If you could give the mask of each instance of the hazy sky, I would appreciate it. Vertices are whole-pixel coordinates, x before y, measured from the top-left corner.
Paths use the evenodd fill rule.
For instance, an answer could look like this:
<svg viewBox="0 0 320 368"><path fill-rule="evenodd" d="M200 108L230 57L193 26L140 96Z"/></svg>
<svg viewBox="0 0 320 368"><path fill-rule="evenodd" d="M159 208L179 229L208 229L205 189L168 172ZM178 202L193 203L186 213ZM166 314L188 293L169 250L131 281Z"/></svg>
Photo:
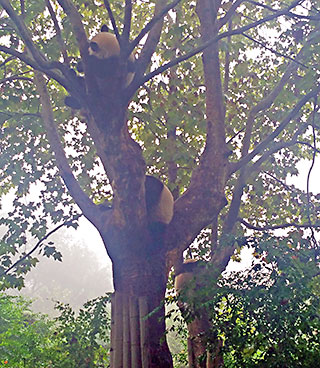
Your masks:
<svg viewBox="0 0 320 368"><path fill-rule="evenodd" d="M78 229L69 228L64 230L76 243L81 244L97 255L101 267L107 267L108 271L106 277L111 279L112 275L111 268L111 262L107 254L102 241L98 232L90 222L83 218L80 218L80 225ZM295 184L299 189L306 190L307 182L307 177L311 162L307 161L303 161L298 165L299 173L299 177L287 177L287 184ZM312 193L319 193L320 169L320 161L317 159L311 176L310 185ZM242 263L234 263L228 267L229 270L233 269L238 270L249 266L251 262L251 250L245 249L242 254L243 259ZM1 200L2 208L2 212L10 211L10 207L12 206L13 195L9 195ZM63 267L63 262L59 267L59 268ZM55 245L59 248L59 244ZM33 241L30 246L33 246ZM67 269L66 271L65 270L67 276Z"/></svg>

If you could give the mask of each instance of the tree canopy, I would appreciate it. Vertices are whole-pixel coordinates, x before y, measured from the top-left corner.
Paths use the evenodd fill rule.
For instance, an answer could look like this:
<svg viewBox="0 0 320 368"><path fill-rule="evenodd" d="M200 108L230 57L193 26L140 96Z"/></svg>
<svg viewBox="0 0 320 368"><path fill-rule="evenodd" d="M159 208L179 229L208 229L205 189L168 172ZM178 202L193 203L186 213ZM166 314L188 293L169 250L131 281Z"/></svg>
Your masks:
<svg viewBox="0 0 320 368"><path fill-rule="evenodd" d="M312 250L314 256L306 259L312 270L318 262L319 254L315 231L319 226L319 196L286 183L287 175L297 175L297 162L307 157L313 164L317 152L319 110L317 97L319 93L320 10L318 1L237 0L157 1L124 1L48 0L40 2L0 0L0 102L1 140L0 195L15 194L12 211L0 220L5 232L1 241L0 266L1 288L22 287L24 275L38 262L37 252L60 260L61 254L47 237L56 226L76 226L78 216L84 216L98 229L113 265L115 296L113 302L115 335L111 339L112 350L111 365L120 366L131 359L133 367L172 367L172 361L163 337L165 323L158 320L165 314L161 306L169 273L173 265L177 274L184 272L183 252L188 250L191 257L207 261L214 270L212 278L217 280L236 250L247 244L249 235L262 242L266 233L277 238L277 229L291 230L286 242L299 252L303 247ZM156 176L168 185L176 200L173 219L163 232L164 244L153 244L148 223L144 192L145 173ZM100 79L91 68L87 42L98 32L104 23L112 29L120 44L119 66L110 74ZM132 83L125 85L127 59L132 51L135 55L135 74ZM76 95L84 108L76 112L63 104L66 94ZM75 70L80 59L83 64L83 85L81 89ZM262 260L269 253L267 248L258 254ZM129 326L128 314L137 324ZM146 321L140 318L155 311Z"/></svg>

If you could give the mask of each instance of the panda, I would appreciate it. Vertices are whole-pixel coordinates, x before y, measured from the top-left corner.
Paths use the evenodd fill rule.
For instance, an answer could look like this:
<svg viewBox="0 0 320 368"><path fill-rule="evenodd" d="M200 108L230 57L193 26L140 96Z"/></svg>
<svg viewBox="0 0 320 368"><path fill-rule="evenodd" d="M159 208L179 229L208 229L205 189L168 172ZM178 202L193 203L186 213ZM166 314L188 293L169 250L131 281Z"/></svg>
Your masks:
<svg viewBox="0 0 320 368"><path fill-rule="evenodd" d="M120 45L115 35L108 32L108 26L103 25L100 32L93 37L89 43L88 51L89 55L88 60L88 67L89 69L97 79L98 85L102 85L102 89L106 87L114 75L118 74L120 67L124 67L120 63ZM125 84L126 88L132 81L135 74L135 58L133 52L129 57L127 63L127 74ZM79 85L83 93L85 91L85 87L84 78L76 75L75 71L70 70L71 81L75 85ZM82 107L80 101L73 95L65 97L65 104L74 109L79 109ZM77 66L78 72L83 73L84 71L83 65L80 61Z"/></svg>
<svg viewBox="0 0 320 368"><path fill-rule="evenodd" d="M115 35L108 32L108 29L106 25L103 25L100 32L91 39L88 50L89 54L89 67L94 73L97 78L103 79L114 74L115 70L119 67L120 59L120 46L117 39ZM134 77L135 65L134 67L135 58L133 53L128 57L127 70L128 74L126 80L126 86L128 86L132 81Z"/></svg>
<svg viewBox="0 0 320 368"><path fill-rule="evenodd" d="M145 194L146 206L148 221L148 228L152 238L153 243L158 247L162 245L164 240L164 233L167 226L171 221L173 216L174 206L174 199L172 194L166 185L162 183L159 179L149 175L146 175L145 184Z"/></svg>
<svg viewBox="0 0 320 368"><path fill-rule="evenodd" d="M187 259L175 270L176 276L175 274L174 284L177 294L180 294L188 285L194 278L198 271L199 266L200 264L198 260L194 259ZM188 289L189 293L188 294L192 291ZM189 285L192 286L194 285Z"/></svg>

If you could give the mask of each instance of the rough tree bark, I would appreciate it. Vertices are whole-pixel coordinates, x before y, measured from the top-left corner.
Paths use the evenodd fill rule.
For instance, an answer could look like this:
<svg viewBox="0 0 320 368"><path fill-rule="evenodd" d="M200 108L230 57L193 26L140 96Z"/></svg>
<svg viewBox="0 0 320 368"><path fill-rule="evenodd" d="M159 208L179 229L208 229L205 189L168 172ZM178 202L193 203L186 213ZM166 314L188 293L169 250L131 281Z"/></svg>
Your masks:
<svg viewBox="0 0 320 368"><path fill-rule="evenodd" d="M208 124L212 125L212 136L213 154L218 165L223 163L222 169L227 168L227 153L225 145L225 133L224 104L220 71L219 49L218 42L214 42L204 50L202 55L204 76L206 88L206 112ZM217 339L215 348L211 347L215 352L214 357L208 350L205 336L207 335L211 325L210 320L205 308L200 306L198 310L194 311L195 317L188 325L188 359L190 368L218 368L223 366L223 361L221 353L221 342ZM219 30L217 17L219 8L221 4L221 0L198 0L196 10L200 23L200 31L203 43L207 42L218 35ZM212 164L212 172L221 179L225 177L225 172L221 171L221 167ZM196 268L192 274L197 285L198 270ZM233 249L229 249L225 259L229 259ZM218 210L213 218L218 218L219 211ZM225 188L220 188L221 194ZM224 185L223 180L218 183ZM201 287L201 284L197 286Z"/></svg>

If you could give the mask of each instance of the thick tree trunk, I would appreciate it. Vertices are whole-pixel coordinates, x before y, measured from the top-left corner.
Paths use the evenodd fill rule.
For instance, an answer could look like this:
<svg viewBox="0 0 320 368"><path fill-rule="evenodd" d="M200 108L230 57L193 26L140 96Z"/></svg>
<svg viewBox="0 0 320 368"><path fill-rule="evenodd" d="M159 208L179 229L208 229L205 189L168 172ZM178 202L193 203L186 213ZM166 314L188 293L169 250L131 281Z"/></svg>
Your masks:
<svg viewBox="0 0 320 368"><path fill-rule="evenodd" d="M221 341L217 339L214 349L214 353L208 350L203 334L208 333L210 326L210 322L202 315L201 319L197 319L197 318L188 324L188 356L189 368L222 368L224 365L223 358L221 352Z"/></svg>
<svg viewBox="0 0 320 368"><path fill-rule="evenodd" d="M215 344L209 350L207 339L211 326L211 323L205 308L196 311L200 318L196 317L187 324L188 332L188 364L189 368L220 368L224 366L223 358L221 351L222 344L221 340L217 339ZM185 303L177 302L183 315L185 312ZM197 288L202 286L196 285ZM195 290L189 290L189 292Z"/></svg>
<svg viewBox="0 0 320 368"><path fill-rule="evenodd" d="M166 286L166 278L164 257L153 255L149 255L138 259L134 256L130 259L119 259L113 262L115 292L112 299L111 346L111 368L173 368L173 362L166 340L164 301Z"/></svg>

